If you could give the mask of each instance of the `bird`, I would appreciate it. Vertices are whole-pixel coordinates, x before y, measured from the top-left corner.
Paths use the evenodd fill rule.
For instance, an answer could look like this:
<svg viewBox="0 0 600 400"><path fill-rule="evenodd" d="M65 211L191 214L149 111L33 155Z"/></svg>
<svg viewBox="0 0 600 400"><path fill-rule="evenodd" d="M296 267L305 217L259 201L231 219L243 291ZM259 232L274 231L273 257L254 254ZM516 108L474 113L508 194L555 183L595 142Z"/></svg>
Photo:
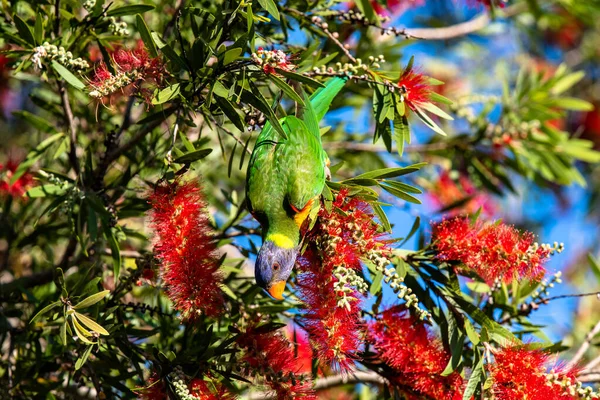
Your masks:
<svg viewBox="0 0 600 400"><path fill-rule="evenodd" d="M304 105L297 108L296 116L290 115L281 119L280 123L288 138L284 138L274 130L271 124L267 122L258 137L249 162L246 183L246 197L248 210L262 226L263 242L255 262L255 277L257 285L267 291L272 298L282 300L287 280L292 273L300 246L300 229L314 207L320 206L320 198L328 171L329 160L322 146L319 122L327 112L332 101L346 83L347 77L335 77L330 79L309 98L304 94Z"/></svg>

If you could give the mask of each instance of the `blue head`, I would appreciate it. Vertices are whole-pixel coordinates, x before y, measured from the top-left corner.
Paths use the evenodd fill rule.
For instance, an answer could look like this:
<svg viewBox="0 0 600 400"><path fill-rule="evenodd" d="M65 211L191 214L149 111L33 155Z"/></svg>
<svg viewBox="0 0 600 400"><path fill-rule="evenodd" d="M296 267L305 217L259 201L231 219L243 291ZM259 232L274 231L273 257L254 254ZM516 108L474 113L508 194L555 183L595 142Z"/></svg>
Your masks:
<svg viewBox="0 0 600 400"><path fill-rule="evenodd" d="M255 265L255 278L258 285L264 289L274 298L280 300L284 299L282 295L287 281L293 269L297 254L297 249L295 246L290 248L277 246L273 241L266 240L260 250Z"/></svg>

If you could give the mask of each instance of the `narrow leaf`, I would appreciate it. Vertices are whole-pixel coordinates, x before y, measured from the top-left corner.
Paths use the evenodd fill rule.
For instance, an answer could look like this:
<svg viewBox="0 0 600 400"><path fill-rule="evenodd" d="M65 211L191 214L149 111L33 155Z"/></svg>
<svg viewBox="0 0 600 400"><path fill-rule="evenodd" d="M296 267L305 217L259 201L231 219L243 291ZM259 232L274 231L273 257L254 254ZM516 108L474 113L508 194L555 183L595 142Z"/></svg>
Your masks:
<svg viewBox="0 0 600 400"><path fill-rule="evenodd" d="M92 295L83 300L73 307L76 310L85 308L97 303L98 302L105 298L110 292L110 290L106 290L99 292Z"/></svg>
<svg viewBox="0 0 600 400"><path fill-rule="evenodd" d="M85 84L65 67L54 60L52 60L52 66L54 69L64 80L77 89L82 90L85 88Z"/></svg>

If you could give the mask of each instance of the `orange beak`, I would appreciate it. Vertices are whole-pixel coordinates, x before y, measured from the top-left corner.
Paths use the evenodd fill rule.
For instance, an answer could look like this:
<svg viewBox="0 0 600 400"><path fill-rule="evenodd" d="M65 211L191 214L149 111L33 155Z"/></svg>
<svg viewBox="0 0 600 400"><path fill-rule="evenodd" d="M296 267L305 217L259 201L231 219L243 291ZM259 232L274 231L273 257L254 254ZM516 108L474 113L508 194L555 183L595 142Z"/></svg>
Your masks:
<svg viewBox="0 0 600 400"><path fill-rule="evenodd" d="M283 293L285 289L286 283L286 281L278 281L271 285L269 289L268 288L268 293L275 299L279 300L283 300Z"/></svg>

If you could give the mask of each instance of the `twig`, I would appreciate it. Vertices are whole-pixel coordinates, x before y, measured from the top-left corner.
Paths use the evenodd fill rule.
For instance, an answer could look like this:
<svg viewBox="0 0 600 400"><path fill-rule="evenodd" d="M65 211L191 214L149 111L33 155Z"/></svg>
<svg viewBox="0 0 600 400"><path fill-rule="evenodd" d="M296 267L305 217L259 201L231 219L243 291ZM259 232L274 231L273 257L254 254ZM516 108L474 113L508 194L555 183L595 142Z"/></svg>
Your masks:
<svg viewBox="0 0 600 400"><path fill-rule="evenodd" d="M585 354L589 348L593 339L596 335L600 333L600 321L598 321L594 327L589 331L584 340L584 341L579 348L575 355L567 364L567 369L572 368L578 364Z"/></svg>
<svg viewBox="0 0 600 400"><path fill-rule="evenodd" d="M292 8L285 7L284 9L303 18L309 22L316 26L324 32L342 51L354 64L357 60L349 51L344 44L339 41L336 34L333 34L328 28L328 24L321 19L321 17L315 15L310 17L308 14Z"/></svg>
<svg viewBox="0 0 600 400"><path fill-rule="evenodd" d="M54 19L55 17L54 26L54 34L55 38L59 38L60 28L60 20L61 22L60 13L60 0L56 0L55 2L55 6L54 10L55 12Z"/></svg>
<svg viewBox="0 0 600 400"><path fill-rule="evenodd" d="M323 144L326 150L341 150L339 149L355 151L376 152L387 152L387 147L368 143L344 142L327 142ZM426 152L445 150L456 145L450 142L436 142L436 143L406 146L403 152L414 153L428 153ZM395 152L394 147L391 152Z"/></svg>
<svg viewBox="0 0 600 400"><path fill-rule="evenodd" d="M78 176L80 172L79 161L77 157L76 147L77 145L77 137L76 126L73 114L70 105L68 93L62 82L59 77L57 81L62 104L65 115L66 121L68 125L70 134L70 144L69 157L71 165Z"/></svg>
<svg viewBox="0 0 600 400"><path fill-rule="evenodd" d="M594 369L595 367L600 366L600 356L598 356L595 358L586 365L584 367L581 371L581 373L591 373Z"/></svg>
<svg viewBox="0 0 600 400"><path fill-rule="evenodd" d="M357 371L349 375L344 375L344 374L329 376L315 381L314 390L322 390L345 385L347 384L366 383L371 383L381 385L386 384L387 380L375 372L369 372ZM250 400L267 400L276 399L277 395L261 392L249 395L246 399Z"/></svg>

